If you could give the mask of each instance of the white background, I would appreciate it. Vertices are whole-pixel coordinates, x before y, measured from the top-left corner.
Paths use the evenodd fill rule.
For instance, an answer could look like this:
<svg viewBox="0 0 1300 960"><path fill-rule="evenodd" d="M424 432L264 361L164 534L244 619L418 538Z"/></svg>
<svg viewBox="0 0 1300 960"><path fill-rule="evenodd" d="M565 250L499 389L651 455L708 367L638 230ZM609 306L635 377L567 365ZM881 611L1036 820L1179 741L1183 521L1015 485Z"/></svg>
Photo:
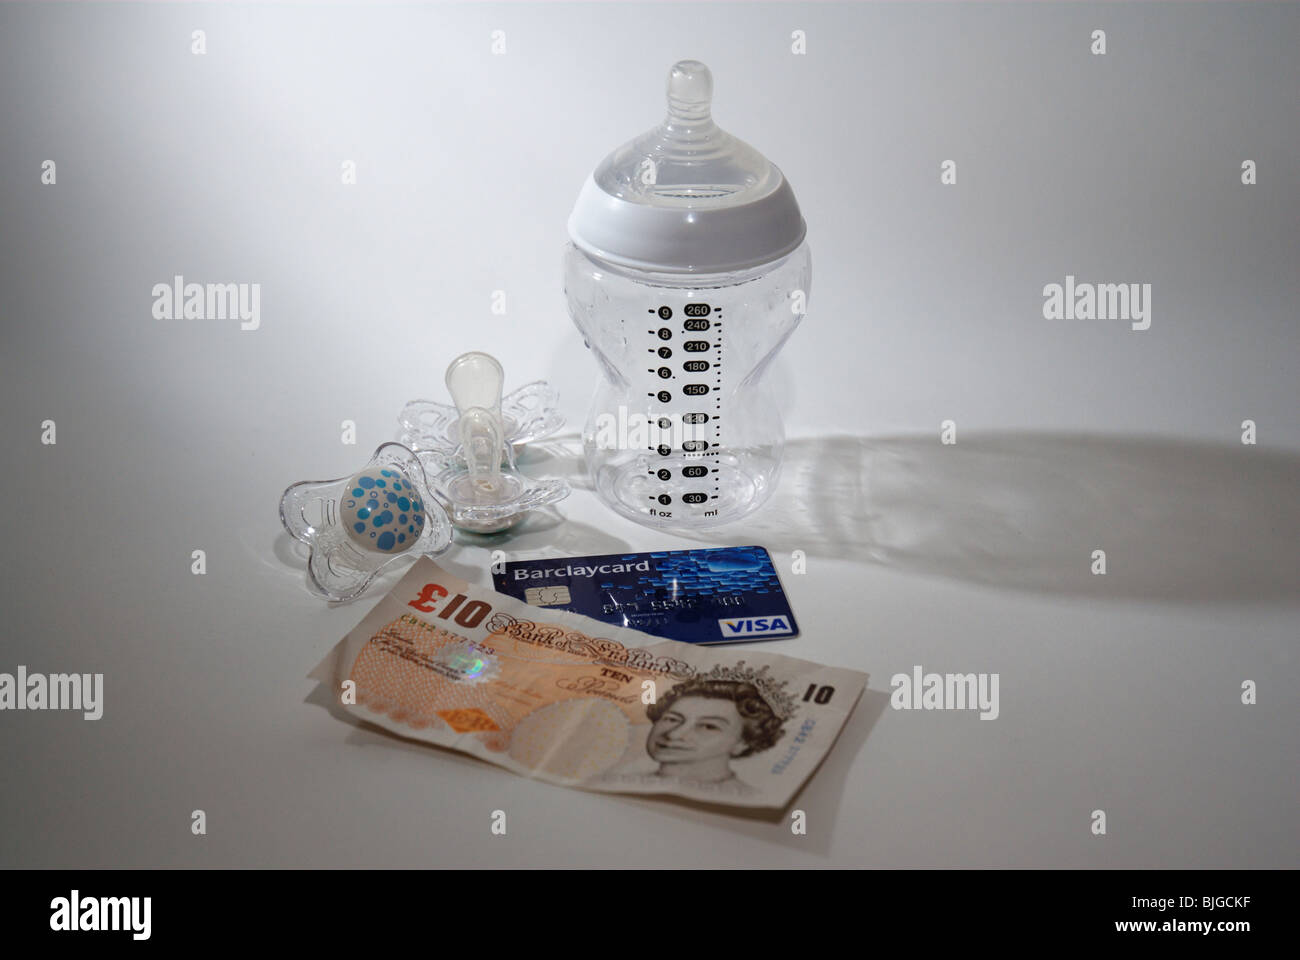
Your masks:
<svg viewBox="0 0 1300 960"><path fill-rule="evenodd" d="M7 5L0 10L1 194L0 273L4 479L1 671L103 672L106 708L98 723L55 712L0 714L0 865L14 866L211 865L520 866L1295 866L1297 859L1297 678L1300 227L1300 8L1262 4L622 4L405 6ZM561 389L569 427L526 466L571 478L574 496L506 541L460 541L443 565L486 586L489 549L556 557L712 543L765 543L776 558L803 634L769 649L871 673L871 687L830 758L798 799L809 831L671 802L586 794L518 778L471 759L340 723L316 702L306 673L382 593L334 609L308 594L301 556L278 526L275 504L289 482L350 474L397 431L396 412L413 397L442 398L446 362L469 348L495 353L511 386L544 377ZM686 542L623 522L587 492L574 439L598 371L564 312L559 265L566 217L582 180L605 153L659 121L667 69L686 56L704 60L715 73L715 120L781 165L804 207L815 264L810 312L773 373L793 439L781 490L754 522ZM178 273L195 282L260 282L262 328L243 333L233 321L155 321L150 289ZM890 676L924 669L1000 674L1001 716L890 710ZM1086 281L1152 283L1152 324L1044 320L1042 287L1070 274ZM958 162L957 186L938 183L945 159ZM357 446L340 444L340 421L356 421ZM193 809L207 811L207 836L189 832ZM1258 163L1258 185L1240 185L1244 159ZM207 575L189 573L193 549L207 551ZM1258 445L1239 443L1245 418L1258 423ZM1108 835L1090 833L1092 810L1106 810ZM1095 28L1107 30L1108 54L1089 53ZM1088 571L1096 548L1108 553L1106 577ZM57 421L57 445L39 443L44 419ZM495 809L508 812L507 836L490 834ZM57 185L40 184L43 160L57 161ZM791 31L806 31L807 55L790 53ZM493 290L507 291L507 315L490 313ZM957 423L957 445L939 445L945 419ZM357 162L357 185L339 183L344 160ZM505 30L507 54L491 55L491 31ZM1258 704L1239 702L1244 680L1258 683ZM208 53L191 54L191 30L202 28ZM792 551L806 552L807 574L790 573Z"/></svg>

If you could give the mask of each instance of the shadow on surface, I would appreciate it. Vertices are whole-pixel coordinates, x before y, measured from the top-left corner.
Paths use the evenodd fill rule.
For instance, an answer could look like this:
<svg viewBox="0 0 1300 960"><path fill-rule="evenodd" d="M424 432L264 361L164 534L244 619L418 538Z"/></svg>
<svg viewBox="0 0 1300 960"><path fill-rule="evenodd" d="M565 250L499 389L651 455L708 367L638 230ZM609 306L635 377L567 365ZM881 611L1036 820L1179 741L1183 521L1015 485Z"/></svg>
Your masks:
<svg viewBox="0 0 1300 960"><path fill-rule="evenodd" d="M1300 456L1248 446L1216 446L1168 439L1020 433L963 435L955 445L941 445L937 436L874 439L849 435L791 440L787 445L783 476L774 498L751 519L691 536L716 545L760 543L770 548L779 569L788 570L791 551L876 563L890 568L1006 588L1109 599L1152 600L1185 603L1300 603ZM1105 550L1106 576L1092 574L1093 550Z"/></svg>

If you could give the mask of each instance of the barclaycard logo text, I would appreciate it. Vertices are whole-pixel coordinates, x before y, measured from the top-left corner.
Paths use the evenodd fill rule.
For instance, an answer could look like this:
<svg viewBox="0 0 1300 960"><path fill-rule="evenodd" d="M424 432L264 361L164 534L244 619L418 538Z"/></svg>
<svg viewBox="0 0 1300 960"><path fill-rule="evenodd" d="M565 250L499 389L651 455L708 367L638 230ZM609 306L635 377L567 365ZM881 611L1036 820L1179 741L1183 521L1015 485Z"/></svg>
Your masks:
<svg viewBox="0 0 1300 960"><path fill-rule="evenodd" d="M591 578L599 574L609 574L639 572L651 572L649 559L638 562L632 562L594 565L589 566L579 565L566 565L562 567L527 569L529 568L517 568L513 571L514 581L556 578L560 579L583 578Z"/></svg>
<svg viewBox="0 0 1300 960"><path fill-rule="evenodd" d="M787 620L783 616L775 617L726 619L718 620L719 627L724 637L733 638L792 632Z"/></svg>

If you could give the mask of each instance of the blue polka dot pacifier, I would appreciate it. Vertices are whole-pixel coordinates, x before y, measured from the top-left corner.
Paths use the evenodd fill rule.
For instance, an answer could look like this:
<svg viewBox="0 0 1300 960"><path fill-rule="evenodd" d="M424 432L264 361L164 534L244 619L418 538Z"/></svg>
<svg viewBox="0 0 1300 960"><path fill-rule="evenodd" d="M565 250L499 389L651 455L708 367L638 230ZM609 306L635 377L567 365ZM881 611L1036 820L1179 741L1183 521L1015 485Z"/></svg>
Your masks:
<svg viewBox="0 0 1300 960"><path fill-rule="evenodd" d="M309 546L308 569L311 584L323 597L340 602L358 597L381 570L400 557L431 556L443 551L451 542L451 529L446 513L433 496L420 461L412 451L398 443L385 443L377 449L367 466L349 477L326 481L305 481L293 484L283 494L280 505L281 522L291 535Z"/></svg>

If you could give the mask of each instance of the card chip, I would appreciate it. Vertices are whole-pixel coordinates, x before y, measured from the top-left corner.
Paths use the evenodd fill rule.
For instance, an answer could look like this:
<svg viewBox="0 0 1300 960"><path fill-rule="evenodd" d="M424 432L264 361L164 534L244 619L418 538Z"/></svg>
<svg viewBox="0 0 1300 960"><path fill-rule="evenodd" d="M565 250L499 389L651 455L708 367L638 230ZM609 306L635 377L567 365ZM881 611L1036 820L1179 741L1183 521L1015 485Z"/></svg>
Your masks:
<svg viewBox="0 0 1300 960"><path fill-rule="evenodd" d="M565 605L572 603L569 587L564 585L559 586L531 587L525 589L525 600L529 605L538 606Z"/></svg>

